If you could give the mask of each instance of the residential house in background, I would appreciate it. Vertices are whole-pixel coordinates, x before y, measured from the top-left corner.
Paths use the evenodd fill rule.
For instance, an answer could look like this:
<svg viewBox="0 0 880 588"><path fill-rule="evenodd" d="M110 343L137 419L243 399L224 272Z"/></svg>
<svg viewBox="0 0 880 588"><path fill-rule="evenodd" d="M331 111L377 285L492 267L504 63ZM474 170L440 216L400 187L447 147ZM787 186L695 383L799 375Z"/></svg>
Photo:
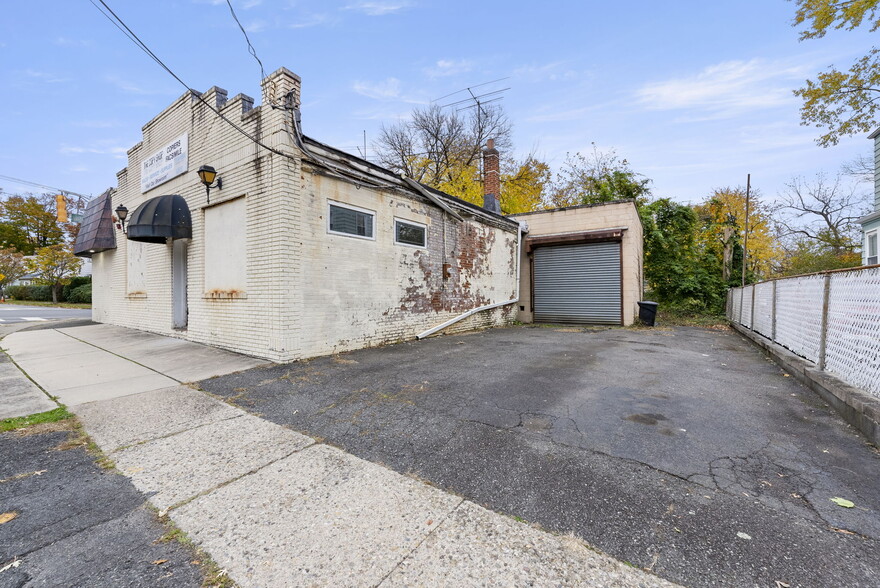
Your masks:
<svg viewBox="0 0 880 588"><path fill-rule="evenodd" d="M39 277L39 273L28 273L9 284L13 286L22 285L34 285ZM77 274L79 276L91 276L91 259L85 258ZM32 259L36 256L26 256L25 259Z"/></svg>
<svg viewBox="0 0 880 588"><path fill-rule="evenodd" d="M216 87L200 95L186 93L143 127L143 140L128 151L128 166L117 174L117 186L89 203L74 253L93 259L93 320L175 336L277 361L293 360L451 331L506 324L516 319L522 286L520 272L528 220L501 216L497 203L498 154L490 144L484 153L489 170L495 169L496 183L487 182L485 205L480 208L302 135L299 122L300 78L283 67L262 81L262 105L242 93L228 100L226 91ZM637 232L631 221L624 230L614 215L604 217L614 226L576 226L570 218L589 215L591 209L549 212L546 219L565 219L568 227L550 233L611 229L618 242ZM631 319L635 303L623 297L616 325ZM196 171L213 167L218 177L207 190ZM635 286L617 282L615 292L630 292ZM616 260L626 269L637 262Z"/></svg>
<svg viewBox="0 0 880 588"><path fill-rule="evenodd" d="M862 265L875 265L879 263L878 253L880 246L878 234L880 234L880 128L868 137L874 141L874 208L873 212L857 220L861 226L863 235L862 254Z"/></svg>

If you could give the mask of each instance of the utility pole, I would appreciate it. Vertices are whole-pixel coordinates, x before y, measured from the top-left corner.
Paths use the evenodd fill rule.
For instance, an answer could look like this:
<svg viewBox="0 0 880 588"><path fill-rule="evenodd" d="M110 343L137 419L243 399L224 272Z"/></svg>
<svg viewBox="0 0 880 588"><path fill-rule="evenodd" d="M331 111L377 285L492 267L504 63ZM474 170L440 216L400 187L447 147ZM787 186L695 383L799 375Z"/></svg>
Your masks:
<svg viewBox="0 0 880 588"><path fill-rule="evenodd" d="M742 282L742 286L744 287L746 283L746 277L748 253L749 218L750 198L750 173L747 176L747 188L746 193L745 214L744 241L743 249Z"/></svg>

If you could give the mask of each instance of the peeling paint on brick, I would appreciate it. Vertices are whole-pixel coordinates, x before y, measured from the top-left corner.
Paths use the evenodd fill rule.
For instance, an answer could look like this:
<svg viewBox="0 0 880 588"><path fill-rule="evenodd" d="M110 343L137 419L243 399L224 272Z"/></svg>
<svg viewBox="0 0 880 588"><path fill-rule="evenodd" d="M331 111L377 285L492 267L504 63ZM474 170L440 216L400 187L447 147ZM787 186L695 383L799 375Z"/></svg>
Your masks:
<svg viewBox="0 0 880 588"><path fill-rule="evenodd" d="M217 119L203 105L185 95L143 127L143 140L129 151L128 167L117 174L119 184L112 206L125 203L129 210L158 193L181 194L193 212L193 237L188 250L189 328L182 332L171 329L171 248L156 244L148 246L145 299L126 299L127 242L122 238L118 249L94 255L95 319L206 343L278 361L285 361L410 339L418 333L476 307L509 299L515 289L516 233L501 220L485 224L475 219L459 222L419 195L396 189L385 191L354 186L303 164L285 129L288 114L285 110L254 107L238 96L222 105L222 112L249 133L276 149L293 154L294 160L265 151ZM223 189L211 192L212 203L231 194L247 196L247 289L242 291L205 291L204 242L205 191L194 172L201 164L214 165L223 179ZM189 171L147 195L138 192L141 154L152 152L182 132L190 133ZM328 199L374 212L374 239L360 239L327 232ZM427 247L419 248L394 243L394 218L420 223L427 227ZM512 319L510 307L477 314L455 325L451 332L502 324Z"/></svg>

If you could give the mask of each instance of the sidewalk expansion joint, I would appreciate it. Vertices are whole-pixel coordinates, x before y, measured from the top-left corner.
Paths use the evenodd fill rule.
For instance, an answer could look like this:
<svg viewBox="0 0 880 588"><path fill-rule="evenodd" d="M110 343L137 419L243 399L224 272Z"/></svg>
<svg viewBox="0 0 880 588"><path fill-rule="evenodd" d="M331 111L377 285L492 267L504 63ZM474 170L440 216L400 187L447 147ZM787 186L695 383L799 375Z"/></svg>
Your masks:
<svg viewBox="0 0 880 588"><path fill-rule="evenodd" d="M56 329L53 329L57 332L85 344L129 362L144 368L162 376L171 379L180 384L184 384L186 383L167 374L161 372L151 367L129 358L104 348L92 343Z"/></svg>
<svg viewBox="0 0 880 588"><path fill-rule="evenodd" d="M317 442L313 442L308 445L294 450L280 457L242 474L238 476L225 481L209 489L203 491L159 511L160 515L164 516L170 512L186 505L193 501L246 477L254 474L265 468L270 466L297 453L319 444Z"/></svg>
<svg viewBox="0 0 880 588"><path fill-rule="evenodd" d="M177 431L127 444L111 450L103 450L108 455L156 441L170 438L183 433L219 423L243 417L249 414L243 413L196 425Z"/></svg>
<svg viewBox="0 0 880 588"><path fill-rule="evenodd" d="M404 556L400 560L397 564L374 585L374 588L378 588L385 583L388 578L421 547L423 543L437 531L446 521L451 515L454 512L464 504L466 500L462 498L456 505L447 512L443 519L439 521L437 525L430 531Z"/></svg>
<svg viewBox="0 0 880 588"><path fill-rule="evenodd" d="M21 365L16 362L9 353L4 350L0 350L0 352L4 353L9 359L12 364L31 382L52 401L59 405L59 407L62 406L57 397L52 395L45 389L24 370Z"/></svg>

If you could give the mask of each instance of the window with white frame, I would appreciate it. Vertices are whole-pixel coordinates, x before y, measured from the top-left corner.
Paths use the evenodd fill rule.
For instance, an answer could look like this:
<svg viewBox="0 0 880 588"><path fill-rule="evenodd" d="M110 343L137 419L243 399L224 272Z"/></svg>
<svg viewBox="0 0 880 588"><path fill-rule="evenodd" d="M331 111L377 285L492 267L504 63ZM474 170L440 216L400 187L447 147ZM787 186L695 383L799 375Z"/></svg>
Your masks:
<svg viewBox="0 0 880 588"><path fill-rule="evenodd" d="M426 247L426 239L427 227L423 224L405 220L395 219L395 243L405 245L417 247Z"/></svg>
<svg viewBox="0 0 880 588"><path fill-rule="evenodd" d="M374 223L375 213L368 210L338 203L329 203L328 228L329 233L370 239L374 239Z"/></svg>
<svg viewBox="0 0 880 588"><path fill-rule="evenodd" d="M866 254L866 265L874 265L878 264L878 231L874 229L874 231L866 233L866 240L865 244Z"/></svg>

